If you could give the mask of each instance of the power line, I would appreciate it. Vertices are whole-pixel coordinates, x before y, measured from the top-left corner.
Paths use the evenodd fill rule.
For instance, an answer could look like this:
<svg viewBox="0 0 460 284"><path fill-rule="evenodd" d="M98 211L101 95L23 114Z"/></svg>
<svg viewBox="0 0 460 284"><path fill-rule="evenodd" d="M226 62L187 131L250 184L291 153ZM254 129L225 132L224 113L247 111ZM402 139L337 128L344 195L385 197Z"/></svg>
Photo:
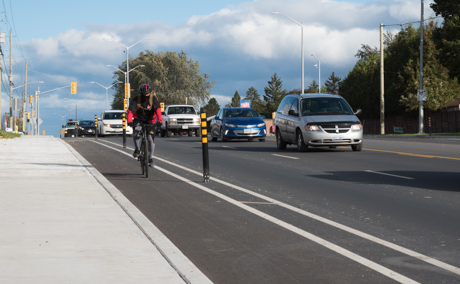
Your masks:
<svg viewBox="0 0 460 284"><path fill-rule="evenodd" d="M401 24L395 24L383 25L384 27L389 26L401 26L410 24L415 23L420 23L420 21L412 21L414 22L410 22ZM430 21L434 19L441 18L443 17L441 16L436 17L423 20L425 21L423 22L427 21Z"/></svg>

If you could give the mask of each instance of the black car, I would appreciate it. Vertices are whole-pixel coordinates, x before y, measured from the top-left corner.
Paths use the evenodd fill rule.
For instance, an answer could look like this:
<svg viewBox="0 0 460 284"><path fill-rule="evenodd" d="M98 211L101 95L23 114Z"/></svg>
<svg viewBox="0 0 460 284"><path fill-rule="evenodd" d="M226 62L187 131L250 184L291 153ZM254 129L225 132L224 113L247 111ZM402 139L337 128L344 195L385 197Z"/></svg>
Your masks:
<svg viewBox="0 0 460 284"><path fill-rule="evenodd" d="M94 136L96 133L96 129L94 121L90 120L82 120L79 122L78 131L78 136Z"/></svg>

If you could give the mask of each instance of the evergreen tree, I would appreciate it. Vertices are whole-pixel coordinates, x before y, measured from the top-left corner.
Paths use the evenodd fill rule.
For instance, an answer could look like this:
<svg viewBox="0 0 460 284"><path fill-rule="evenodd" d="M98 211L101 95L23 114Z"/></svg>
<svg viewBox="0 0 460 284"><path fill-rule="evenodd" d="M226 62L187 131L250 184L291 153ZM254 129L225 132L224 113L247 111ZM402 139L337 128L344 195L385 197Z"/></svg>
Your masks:
<svg viewBox="0 0 460 284"><path fill-rule="evenodd" d="M268 81L268 86L264 88L265 95L264 96L265 106L264 115L267 117L271 117L272 113L276 111L281 101L286 95L286 90L282 90L282 82L280 78L278 77L276 73L273 73L275 74L271 77L271 81Z"/></svg>
<svg viewBox="0 0 460 284"><path fill-rule="evenodd" d="M333 71L331 75L328 79L324 84L326 88L326 92L332 94L338 94L339 87L341 80L341 78L334 75L334 73Z"/></svg>
<svg viewBox="0 0 460 284"><path fill-rule="evenodd" d="M318 84L314 79L311 84L309 86L305 91L305 93L318 93L319 84L318 86Z"/></svg>
<svg viewBox="0 0 460 284"><path fill-rule="evenodd" d="M259 95L258 92L254 87L250 87L246 93L246 98L245 96L244 100L250 100L251 102L251 107L259 113L259 114L263 112L264 110L264 104Z"/></svg>
<svg viewBox="0 0 460 284"><path fill-rule="evenodd" d="M219 112L220 108L220 106L215 98L211 98L208 103L203 107L206 111L208 117L211 116L215 115Z"/></svg>
<svg viewBox="0 0 460 284"><path fill-rule="evenodd" d="M241 98L238 92L239 91L236 91L232 99L230 106L233 107L240 107L240 102Z"/></svg>

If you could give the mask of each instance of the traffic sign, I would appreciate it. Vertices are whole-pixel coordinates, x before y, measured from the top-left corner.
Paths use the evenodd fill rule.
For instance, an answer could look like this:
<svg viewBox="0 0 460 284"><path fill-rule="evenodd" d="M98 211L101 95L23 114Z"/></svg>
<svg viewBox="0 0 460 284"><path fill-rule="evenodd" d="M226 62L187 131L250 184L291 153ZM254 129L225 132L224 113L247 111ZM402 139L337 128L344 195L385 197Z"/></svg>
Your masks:
<svg viewBox="0 0 460 284"><path fill-rule="evenodd" d="M44 121L40 118L39 118L37 123L39 124L37 125L41 125L43 122Z"/></svg>
<svg viewBox="0 0 460 284"><path fill-rule="evenodd" d="M426 96L427 96L426 90L424 89L418 89L417 92L417 100L420 101L425 101L427 100Z"/></svg>

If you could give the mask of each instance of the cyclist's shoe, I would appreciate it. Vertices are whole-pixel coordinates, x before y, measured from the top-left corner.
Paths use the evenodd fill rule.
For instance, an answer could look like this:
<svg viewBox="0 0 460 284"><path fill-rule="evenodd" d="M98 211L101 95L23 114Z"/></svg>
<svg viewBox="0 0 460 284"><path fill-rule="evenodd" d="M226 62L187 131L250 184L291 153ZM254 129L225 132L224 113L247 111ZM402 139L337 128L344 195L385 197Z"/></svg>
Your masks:
<svg viewBox="0 0 460 284"><path fill-rule="evenodd" d="M149 167L154 168L154 163L153 159L149 159Z"/></svg>
<svg viewBox="0 0 460 284"><path fill-rule="evenodd" d="M140 153L139 150L135 150L133 154L134 159L135 158L138 158Z"/></svg>

